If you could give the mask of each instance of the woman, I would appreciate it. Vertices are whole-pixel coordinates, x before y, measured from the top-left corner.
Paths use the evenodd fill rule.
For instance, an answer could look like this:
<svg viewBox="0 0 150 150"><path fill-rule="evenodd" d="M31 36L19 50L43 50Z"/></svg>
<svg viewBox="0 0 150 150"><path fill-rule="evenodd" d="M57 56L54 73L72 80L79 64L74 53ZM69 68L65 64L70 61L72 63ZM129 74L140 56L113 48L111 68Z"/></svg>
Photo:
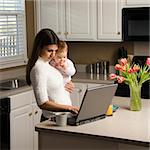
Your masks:
<svg viewBox="0 0 150 150"><path fill-rule="evenodd" d="M76 113L78 113L79 108L76 107L71 105L71 100L66 97L65 92L66 94L65 89L70 92L72 89L72 84L70 83L66 84L64 88L63 82L63 78L59 71L50 65L49 62L50 61L55 57L56 52L58 48L58 44L59 40L57 36L52 30L48 29L42 29L36 36L34 42L32 54L27 66L26 78L28 85L32 84L34 92L38 106L42 109L42 111L44 118L41 120L46 120L44 119L49 118L53 111L55 112L60 111L68 111Z"/></svg>

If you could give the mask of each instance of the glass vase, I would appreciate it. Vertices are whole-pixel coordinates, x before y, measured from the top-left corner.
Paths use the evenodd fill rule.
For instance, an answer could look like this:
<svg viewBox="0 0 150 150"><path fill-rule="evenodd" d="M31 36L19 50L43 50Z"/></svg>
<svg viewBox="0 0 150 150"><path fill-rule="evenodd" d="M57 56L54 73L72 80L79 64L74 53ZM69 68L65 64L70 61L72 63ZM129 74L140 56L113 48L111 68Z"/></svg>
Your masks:
<svg viewBox="0 0 150 150"><path fill-rule="evenodd" d="M142 107L141 96L141 86L137 86L131 85L129 86L130 88L130 110L135 111L140 111Z"/></svg>

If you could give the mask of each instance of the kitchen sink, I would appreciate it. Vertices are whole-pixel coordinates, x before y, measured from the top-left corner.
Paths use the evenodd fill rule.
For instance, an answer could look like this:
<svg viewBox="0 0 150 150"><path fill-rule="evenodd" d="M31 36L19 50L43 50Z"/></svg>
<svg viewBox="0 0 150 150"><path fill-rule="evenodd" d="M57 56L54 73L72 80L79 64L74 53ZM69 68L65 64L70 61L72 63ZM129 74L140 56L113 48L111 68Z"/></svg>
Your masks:
<svg viewBox="0 0 150 150"><path fill-rule="evenodd" d="M26 80L22 79L13 79L9 80L0 82L0 91L7 90L18 89L16 88L22 87L27 85Z"/></svg>

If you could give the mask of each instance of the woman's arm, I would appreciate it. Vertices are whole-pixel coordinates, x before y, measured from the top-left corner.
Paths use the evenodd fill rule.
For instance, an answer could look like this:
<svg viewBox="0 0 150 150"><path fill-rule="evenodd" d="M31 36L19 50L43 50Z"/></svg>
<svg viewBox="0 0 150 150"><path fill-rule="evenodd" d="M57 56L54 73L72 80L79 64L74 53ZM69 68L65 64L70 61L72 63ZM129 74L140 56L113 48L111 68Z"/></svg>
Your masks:
<svg viewBox="0 0 150 150"><path fill-rule="evenodd" d="M59 104L54 102L50 100L49 100L43 104L39 106L41 109L52 111L56 112L61 111L68 111L74 113L78 113L79 109L79 108L75 106L65 105Z"/></svg>

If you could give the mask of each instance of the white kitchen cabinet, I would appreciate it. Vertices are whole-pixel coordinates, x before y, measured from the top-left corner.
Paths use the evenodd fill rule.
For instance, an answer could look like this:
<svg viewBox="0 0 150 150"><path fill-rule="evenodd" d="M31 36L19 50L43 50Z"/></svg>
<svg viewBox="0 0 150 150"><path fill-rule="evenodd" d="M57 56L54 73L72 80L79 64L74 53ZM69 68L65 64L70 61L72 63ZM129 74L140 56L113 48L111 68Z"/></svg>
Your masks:
<svg viewBox="0 0 150 150"><path fill-rule="evenodd" d="M150 7L150 0L126 0L126 5L129 6L148 6L149 5Z"/></svg>
<svg viewBox="0 0 150 150"><path fill-rule="evenodd" d="M90 40L94 40L96 37L96 0L49 0L51 1L45 0L38 0L40 1L36 1L36 5L37 21L37 26L38 30L42 29L43 28L50 28L56 32L60 39L74 41Z"/></svg>
<svg viewBox="0 0 150 150"><path fill-rule="evenodd" d="M30 133L34 132L32 130L32 116L30 115L32 111L32 108L29 106L24 106L26 107L19 108L11 112L10 117L10 137L11 145L10 143L11 150L18 150L25 149L32 150L33 145L32 140L32 134Z"/></svg>
<svg viewBox="0 0 150 150"><path fill-rule="evenodd" d="M94 40L96 37L96 0L66 0L66 26L67 36L67 40L81 40L79 41L86 40Z"/></svg>
<svg viewBox="0 0 150 150"><path fill-rule="evenodd" d="M120 41L122 40L122 36L121 25L122 24L121 17L122 12L121 12L123 5L124 0L70 0L38 0L40 1L36 1L37 23L38 30L42 29L43 28L50 28L54 30L56 32L60 39L71 41Z"/></svg>
<svg viewBox="0 0 150 150"><path fill-rule="evenodd" d="M34 97L32 89L31 91L24 92L14 95L10 96L11 100L11 104L10 123L10 144L11 150L19 150L23 149L30 150L38 150L38 133L36 133L34 128L35 124L39 123L40 121L40 111L35 102L33 99Z"/></svg>
<svg viewBox="0 0 150 150"><path fill-rule="evenodd" d="M55 32L61 39L65 39L65 32L66 34L65 27L65 0L37 0L39 1L35 1L36 10L37 18L37 30L39 30L43 28L49 28L55 31Z"/></svg>
<svg viewBox="0 0 150 150"><path fill-rule="evenodd" d="M98 40L103 41L121 41L122 39L122 30L121 26L122 26L121 16L122 12L123 2L122 0L98 0L98 14L97 18L98 22Z"/></svg>
<svg viewBox="0 0 150 150"><path fill-rule="evenodd" d="M16 95L13 95L9 98L11 98L11 105L10 122L10 144L11 150L15 150L24 149L32 150L33 145L32 140L33 137L31 136L33 135L32 132L33 132L32 129L32 107L30 106L31 102L32 94L29 90L28 92L24 92Z"/></svg>
<svg viewBox="0 0 150 150"><path fill-rule="evenodd" d="M37 105L35 101L35 98L33 93L33 101L32 106L33 120L33 126L32 124L33 130L32 129L33 133L33 150L38 150L38 133L39 132L35 131L35 125L39 123L41 118L42 111Z"/></svg>

